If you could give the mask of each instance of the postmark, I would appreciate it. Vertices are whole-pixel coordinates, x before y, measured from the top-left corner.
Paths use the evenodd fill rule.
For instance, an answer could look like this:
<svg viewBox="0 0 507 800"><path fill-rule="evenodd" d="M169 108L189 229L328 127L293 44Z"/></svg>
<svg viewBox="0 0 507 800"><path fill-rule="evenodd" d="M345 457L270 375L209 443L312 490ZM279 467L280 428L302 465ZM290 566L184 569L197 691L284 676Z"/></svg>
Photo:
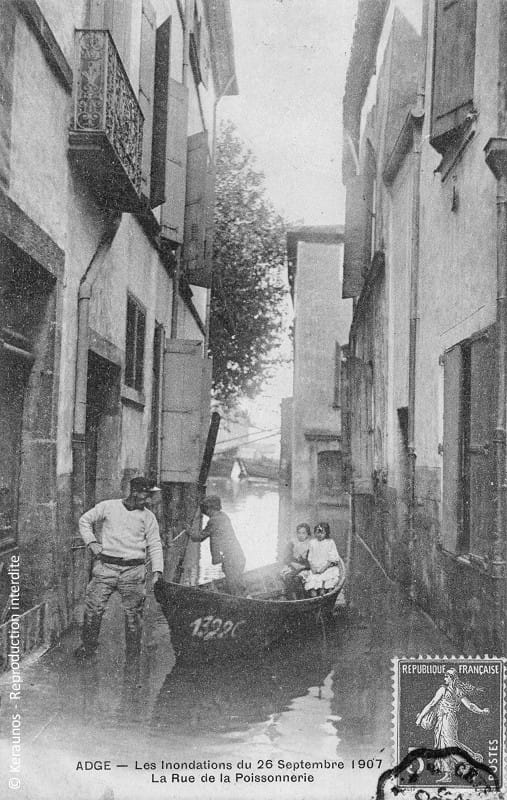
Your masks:
<svg viewBox="0 0 507 800"><path fill-rule="evenodd" d="M460 658L428 657L415 659L399 658L393 660L394 701L393 712L395 759L396 767L383 777L385 787L390 786L390 793L377 793L378 797L410 796L422 800L435 797L500 797L505 784L505 659L488 657L480 658Z"/></svg>

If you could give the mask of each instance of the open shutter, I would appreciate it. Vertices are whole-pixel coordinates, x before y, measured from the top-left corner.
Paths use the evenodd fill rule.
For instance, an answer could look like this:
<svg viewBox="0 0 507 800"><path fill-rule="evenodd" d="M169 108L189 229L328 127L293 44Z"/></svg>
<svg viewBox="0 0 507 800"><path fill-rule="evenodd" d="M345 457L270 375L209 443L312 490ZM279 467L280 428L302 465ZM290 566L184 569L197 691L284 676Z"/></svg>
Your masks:
<svg viewBox="0 0 507 800"><path fill-rule="evenodd" d="M208 87L210 64L210 46L209 31L205 20L203 17L201 21L200 38L200 52L199 56L201 79L204 86L206 89Z"/></svg>
<svg viewBox="0 0 507 800"><path fill-rule="evenodd" d="M130 55L132 0L89 0L88 18L90 28L108 29L112 37L126 71L129 72L130 62Z"/></svg>
<svg viewBox="0 0 507 800"><path fill-rule="evenodd" d="M189 483L197 481L200 465L202 422L202 384L203 368L202 343L197 341L168 339L166 343L164 362L164 384L162 414L161 480L167 482L180 482Z"/></svg>
<svg viewBox="0 0 507 800"><path fill-rule="evenodd" d="M188 89L177 81L170 79L169 84L166 157L165 166L165 202L162 208L161 218L162 236L180 244L183 243L184 232L187 152Z"/></svg>
<svg viewBox="0 0 507 800"><path fill-rule="evenodd" d="M458 544L458 537L461 527L461 495L460 491L461 473L461 419L462 413L461 404L462 354L459 344L444 354L444 420L443 443L443 493L442 516L442 543L445 549L454 552Z"/></svg>
<svg viewBox="0 0 507 800"><path fill-rule="evenodd" d="M495 367L496 335L491 331L490 334L472 342L471 349L470 412L470 441L468 447L469 454L470 532L470 552L481 557L487 557L494 522L495 508L495 491L494 432L496 420L496 374Z"/></svg>
<svg viewBox="0 0 507 800"><path fill-rule="evenodd" d="M165 181L167 138L170 66L171 16L160 25L156 32L154 95L153 124L151 166L150 204L152 208L161 205L165 199Z"/></svg>
<svg viewBox="0 0 507 800"><path fill-rule="evenodd" d="M363 283L363 277L365 269L365 240L368 221L366 200L364 192L364 183L363 176L356 176L347 181L346 192L346 213L344 243L343 278L343 287L342 294L343 298L352 298L360 295Z"/></svg>
<svg viewBox="0 0 507 800"><path fill-rule="evenodd" d="M204 268L204 260L206 229L206 210L209 184L208 173L208 141L206 132L201 132L188 137L186 191L185 217L183 259L185 274L189 283L202 286L209 286L209 279Z"/></svg>
<svg viewBox="0 0 507 800"><path fill-rule="evenodd" d="M444 151L453 133L463 122L473 106L476 11L476 0L437 0L435 26L435 49L434 54L431 143L440 152Z"/></svg>
<svg viewBox="0 0 507 800"><path fill-rule="evenodd" d="M151 164L153 116L154 82L156 35L156 24L155 13L149 0L143 0L142 9L141 32L140 67L139 78L139 101L144 118L143 135L142 166L142 192L146 199L150 197Z"/></svg>

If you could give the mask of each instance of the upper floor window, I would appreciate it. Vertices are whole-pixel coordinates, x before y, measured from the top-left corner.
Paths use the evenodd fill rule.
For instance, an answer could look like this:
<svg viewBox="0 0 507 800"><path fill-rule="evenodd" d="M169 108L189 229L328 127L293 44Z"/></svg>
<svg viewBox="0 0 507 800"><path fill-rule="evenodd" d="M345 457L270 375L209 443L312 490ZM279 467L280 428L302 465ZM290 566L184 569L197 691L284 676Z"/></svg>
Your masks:
<svg viewBox="0 0 507 800"><path fill-rule="evenodd" d="M437 0L436 7L434 47L431 130L431 143L436 150L443 154L456 138L468 120L473 109L475 46L476 12L476 0Z"/></svg>
<svg viewBox="0 0 507 800"><path fill-rule="evenodd" d="M126 344L125 384L139 392L143 391L144 363L145 336L146 326L146 312L139 302L129 294L127 301Z"/></svg>

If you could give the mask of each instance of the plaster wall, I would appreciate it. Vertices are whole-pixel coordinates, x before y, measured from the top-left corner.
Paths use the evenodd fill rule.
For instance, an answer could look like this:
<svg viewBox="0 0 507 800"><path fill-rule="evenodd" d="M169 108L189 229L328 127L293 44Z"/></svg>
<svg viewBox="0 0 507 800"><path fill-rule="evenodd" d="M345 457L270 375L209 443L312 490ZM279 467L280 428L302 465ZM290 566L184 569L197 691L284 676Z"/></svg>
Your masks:
<svg viewBox="0 0 507 800"><path fill-rule="evenodd" d="M416 422L416 444L419 463L433 467L441 467L438 446L442 439L442 403L443 381L442 368L438 366L439 356L452 345L494 322L496 297L496 181L485 163L483 148L490 137L495 135L497 126L498 4L495 0L489 4L477 3L476 52L474 102L479 112L475 126L475 135L447 176L435 172L441 157L429 144L430 122L429 108L424 122L422 159L419 312L421 319L418 337ZM427 76L426 93L430 97L431 75ZM430 51L433 38L431 29L429 33Z"/></svg>
<svg viewBox="0 0 507 800"><path fill-rule="evenodd" d="M66 243L67 209L65 188L68 168L67 155L67 132L70 96L56 79L45 58L41 47L19 14L16 23L12 116L11 128L10 177L9 195L63 250Z"/></svg>
<svg viewBox="0 0 507 800"><path fill-rule="evenodd" d="M316 462L315 447L305 437L305 432L320 430L339 437L340 431L340 409L334 407L335 346L337 341L341 346L347 342L352 310L351 301L341 299L342 244L332 245L299 242L298 247L295 295L295 342L293 414L292 481L292 492L299 504L313 503L315 498ZM319 443L321 449L328 450L339 449L339 441Z"/></svg>

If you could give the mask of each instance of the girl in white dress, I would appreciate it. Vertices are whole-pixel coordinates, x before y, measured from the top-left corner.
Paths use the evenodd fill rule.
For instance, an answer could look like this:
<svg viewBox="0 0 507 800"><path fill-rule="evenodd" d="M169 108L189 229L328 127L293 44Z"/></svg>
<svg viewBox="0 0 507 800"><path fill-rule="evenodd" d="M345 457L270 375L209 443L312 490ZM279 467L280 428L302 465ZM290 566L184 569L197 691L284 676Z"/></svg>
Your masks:
<svg viewBox="0 0 507 800"><path fill-rule="evenodd" d="M311 541L308 553L308 561L311 569L305 573L304 582L305 589L312 597L324 594L334 588L338 583L344 568L343 563L338 553L335 543L330 537L330 527L328 523L323 522L316 525L314 529L314 537Z"/></svg>

